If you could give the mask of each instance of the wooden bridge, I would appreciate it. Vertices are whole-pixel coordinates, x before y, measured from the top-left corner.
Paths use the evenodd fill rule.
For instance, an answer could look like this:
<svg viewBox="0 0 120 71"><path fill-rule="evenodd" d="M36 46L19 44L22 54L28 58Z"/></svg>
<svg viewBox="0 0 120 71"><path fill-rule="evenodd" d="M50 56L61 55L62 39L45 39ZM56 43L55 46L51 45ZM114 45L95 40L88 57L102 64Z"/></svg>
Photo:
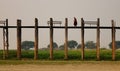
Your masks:
<svg viewBox="0 0 120 71"><path fill-rule="evenodd" d="M35 60L38 59L38 44L39 38L38 33L39 33L38 29L43 29L41 28L50 29L50 59L53 59L53 30L56 29L65 29L65 39L64 54L64 59L68 59L68 41L67 43L68 39L68 29L81 29L81 46L82 44L81 49L81 59L84 60L84 47L85 49L84 40L84 30L87 29L96 29L97 31L96 36L97 34L96 41L97 41L96 46L97 44L96 49L96 56L97 60L100 60L100 29L110 29L112 34L111 38L112 36L112 60L115 60L115 48L116 50L115 45L115 30L119 30L120 28L120 27L116 27L115 24L114 20L111 21L112 26L111 27L107 26L100 26L100 21L99 17L96 21L84 21L83 17L82 19L81 17L81 26L68 26L68 20L69 19L65 18L65 26L53 26L53 22L54 22L52 18L50 18L49 24L51 25L49 26L38 26L38 20L39 19L35 18L35 26L21 26L21 21L19 18L17 21L17 26L8 26L8 19L5 20L7 21L4 21L0 22L0 24L5 24L2 26L0 26L1 29L2 27L3 31L3 59L7 59L5 58L8 57L9 51L8 53L9 49L9 34L8 29L12 28L15 29L13 28L17 29L17 58L20 59L21 59L21 38L22 28L28 28L32 29L31 28L35 29L35 35L34 39L35 37L34 52L34 58ZM97 25L95 26L85 26L85 24L86 24Z"/></svg>

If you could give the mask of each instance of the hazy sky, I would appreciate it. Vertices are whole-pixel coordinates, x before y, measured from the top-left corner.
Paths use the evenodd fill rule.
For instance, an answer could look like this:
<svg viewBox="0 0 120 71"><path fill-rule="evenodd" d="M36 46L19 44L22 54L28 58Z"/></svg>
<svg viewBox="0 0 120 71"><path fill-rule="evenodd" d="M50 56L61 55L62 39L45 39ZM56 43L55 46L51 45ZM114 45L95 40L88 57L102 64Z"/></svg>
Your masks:
<svg viewBox="0 0 120 71"><path fill-rule="evenodd" d="M62 21L62 25L64 25L64 19L67 17L69 20L69 25L73 25L73 17L76 17L78 21L79 26L80 24L80 18L82 17L86 20L95 20L98 18L100 18L100 25L105 26L111 26L111 19L113 19L116 21L116 25L119 26L120 26L120 7L120 0L0 0L0 19L3 20L7 18L9 19L9 25L16 25L16 20L18 19L22 19L22 25L34 25L34 19L36 16L39 20L39 25L47 25L47 22L51 16L54 20L57 20ZM49 29L39 29L39 47L46 47L49 43ZM101 30L101 47L108 47L109 42L111 42L111 30ZM56 29L54 33L54 41L55 41L60 45L64 43L64 29L62 30L58 29L58 30ZM27 40L34 40L34 29L25 29L23 32L22 37L22 41ZM74 30L69 30L69 40L77 40L79 44L81 39L80 29L77 30L73 29ZM95 41L96 41L96 30L85 30L85 41L90 41L88 40ZM10 48L16 48L16 29L10 29ZM0 48L2 48L2 29L0 29ZM120 31L117 31L116 40L120 40Z"/></svg>

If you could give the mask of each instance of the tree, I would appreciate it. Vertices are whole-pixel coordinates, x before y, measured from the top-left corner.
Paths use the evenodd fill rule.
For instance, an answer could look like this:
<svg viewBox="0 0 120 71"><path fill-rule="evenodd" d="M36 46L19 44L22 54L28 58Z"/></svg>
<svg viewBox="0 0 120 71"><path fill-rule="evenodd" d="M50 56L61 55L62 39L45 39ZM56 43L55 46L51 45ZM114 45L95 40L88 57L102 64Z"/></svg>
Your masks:
<svg viewBox="0 0 120 71"><path fill-rule="evenodd" d="M34 47L34 42L32 41L23 41L21 46L23 46L21 48L26 50L30 50L29 49Z"/></svg>
<svg viewBox="0 0 120 71"><path fill-rule="evenodd" d="M86 48L91 49L95 49L96 47L96 43L95 43L92 41L87 41L85 44Z"/></svg>
<svg viewBox="0 0 120 71"><path fill-rule="evenodd" d="M60 50L64 50L64 44L62 45L60 45L59 48Z"/></svg>
<svg viewBox="0 0 120 71"><path fill-rule="evenodd" d="M115 45L116 49L119 49L120 47L120 41L115 41ZM112 48L112 42L109 43L109 48L113 49Z"/></svg>
<svg viewBox="0 0 120 71"><path fill-rule="evenodd" d="M53 49L58 48L58 46L56 42L53 42ZM50 48L50 44L46 47Z"/></svg>
<svg viewBox="0 0 120 71"><path fill-rule="evenodd" d="M71 49L75 48L78 44L77 41L71 40L69 41L68 42L68 47Z"/></svg>
<svg viewBox="0 0 120 71"><path fill-rule="evenodd" d="M80 43L77 47L77 49L80 49L81 48L81 44Z"/></svg>

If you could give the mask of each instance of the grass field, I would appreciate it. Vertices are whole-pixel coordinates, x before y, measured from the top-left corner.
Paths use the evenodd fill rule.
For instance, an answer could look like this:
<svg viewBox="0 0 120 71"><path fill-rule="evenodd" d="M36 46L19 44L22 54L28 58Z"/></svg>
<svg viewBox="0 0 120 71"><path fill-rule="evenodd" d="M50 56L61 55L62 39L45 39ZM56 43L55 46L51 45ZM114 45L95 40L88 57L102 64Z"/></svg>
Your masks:
<svg viewBox="0 0 120 71"><path fill-rule="evenodd" d="M81 54L80 50L69 50L68 53L68 57L69 59L67 60L81 60ZM112 60L112 50L100 50L100 58L101 60L110 61ZM85 50L85 60L91 60L89 61L94 60L92 61L96 60L96 50L87 50L89 49ZM28 60L26 59L32 60L34 57L34 51L33 50L29 50L25 51L27 50L22 50L22 59L24 60ZM41 50L37 51L40 53L38 53L39 57L38 55L38 60L49 60L49 50ZM54 55L53 53L54 57L54 60L64 60L64 51L62 50L54 50ZM10 50L9 53L9 58L8 56L7 60L17 60L16 50ZM116 60L119 61L120 59L120 50L116 50ZM0 52L0 60L2 60L2 54L3 56L2 51L2 49Z"/></svg>
<svg viewBox="0 0 120 71"><path fill-rule="evenodd" d="M2 59L2 51L0 51L0 71L119 71L120 69L120 50L117 50L116 53L116 61L112 61L112 57L111 54L112 56L111 50L102 50L100 51L100 55L101 61L96 61L96 51L94 50L85 50L85 59L83 62L81 59L81 54L80 50L69 50L68 54L69 59L68 60L64 60L64 51L60 50L55 50L54 53L54 60L49 60L49 51L47 50L39 50L39 59L37 60L32 59L34 58L34 51L32 50L27 51L23 50L22 51L22 59L20 60L19 61L16 57L16 51L14 50L10 50L9 53L9 57L5 60Z"/></svg>

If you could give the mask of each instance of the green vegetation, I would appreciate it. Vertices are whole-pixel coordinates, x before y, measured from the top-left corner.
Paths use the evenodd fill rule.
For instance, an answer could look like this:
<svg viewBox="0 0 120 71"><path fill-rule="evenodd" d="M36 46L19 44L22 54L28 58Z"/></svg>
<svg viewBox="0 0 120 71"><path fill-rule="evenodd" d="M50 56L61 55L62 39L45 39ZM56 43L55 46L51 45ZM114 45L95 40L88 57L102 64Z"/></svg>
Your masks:
<svg viewBox="0 0 120 71"><path fill-rule="evenodd" d="M92 41L87 41L85 44L86 48L91 49L95 49L96 47L96 43L95 43Z"/></svg>
<svg viewBox="0 0 120 71"><path fill-rule="evenodd" d="M58 44L55 42L53 42L53 49L57 49L58 48ZM50 48L50 44L46 47L49 48Z"/></svg>
<svg viewBox="0 0 120 71"><path fill-rule="evenodd" d="M78 44L77 41L73 40L69 40L68 42L68 46L70 49L74 49Z"/></svg>
<svg viewBox="0 0 120 71"><path fill-rule="evenodd" d="M75 47L79 47L80 48L78 45L77 41L73 40L69 40L68 43L68 48L71 49L75 49ZM64 49L65 44L63 44L59 46L60 51L61 50L65 50Z"/></svg>
<svg viewBox="0 0 120 71"><path fill-rule="evenodd" d="M26 50L30 50L29 49L34 47L34 42L32 41L23 41L22 44L22 49Z"/></svg>
<svg viewBox="0 0 120 71"><path fill-rule="evenodd" d="M105 64L112 65L110 64L120 65L120 61L78 61L68 60L69 61L58 60L60 61L56 60L52 61L48 60L41 60L43 61L39 60L0 60L0 65L16 65L27 64L31 64L35 65L33 64L38 65L59 65L72 64L76 64L74 65L79 64L77 65L84 64Z"/></svg>
<svg viewBox="0 0 120 71"><path fill-rule="evenodd" d="M115 41L116 50L117 49L119 49L120 47L120 41ZM109 48L112 49L112 42L109 43Z"/></svg>
<svg viewBox="0 0 120 71"><path fill-rule="evenodd" d="M68 53L68 60L74 60L78 61L81 60L81 54L80 50L69 50ZM101 60L110 61L112 60L112 50L103 49L101 50L100 51L100 56ZM85 60L92 61L90 60L95 61L96 59L96 50L89 49L85 49ZM22 50L22 60L33 60L34 56L34 51L32 50ZM49 60L49 50L41 50L37 51L40 53L38 53L39 57L38 55L38 60ZM64 50L54 50L54 60L64 60ZM17 60L16 50L10 50L9 53L9 58L8 56L7 60ZM120 50L116 50L116 60L118 60L119 62L120 58ZM0 50L0 60L2 60L2 50Z"/></svg>

